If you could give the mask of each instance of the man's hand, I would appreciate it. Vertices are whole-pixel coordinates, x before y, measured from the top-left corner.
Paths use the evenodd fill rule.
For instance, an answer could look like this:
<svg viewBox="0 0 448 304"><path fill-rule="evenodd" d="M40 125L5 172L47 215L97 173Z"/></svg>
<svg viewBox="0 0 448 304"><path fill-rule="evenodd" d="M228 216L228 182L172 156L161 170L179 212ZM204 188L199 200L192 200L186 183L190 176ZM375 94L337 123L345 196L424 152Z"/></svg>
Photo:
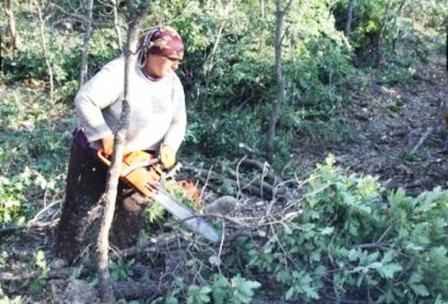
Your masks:
<svg viewBox="0 0 448 304"><path fill-rule="evenodd" d="M106 137L101 139L102 148L105 155L111 156L113 154L114 148L114 135L110 135ZM123 154L126 155L129 153L125 146Z"/></svg>
<svg viewBox="0 0 448 304"><path fill-rule="evenodd" d="M162 145L159 152L160 158L160 160L162 164L165 169L169 169L173 167L175 165L176 161L176 154L171 147L162 144Z"/></svg>
<svg viewBox="0 0 448 304"><path fill-rule="evenodd" d="M112 155L113 153L114 139L114 135L110 135L101 139L102 148L105 154L108 155Z"/></svg>

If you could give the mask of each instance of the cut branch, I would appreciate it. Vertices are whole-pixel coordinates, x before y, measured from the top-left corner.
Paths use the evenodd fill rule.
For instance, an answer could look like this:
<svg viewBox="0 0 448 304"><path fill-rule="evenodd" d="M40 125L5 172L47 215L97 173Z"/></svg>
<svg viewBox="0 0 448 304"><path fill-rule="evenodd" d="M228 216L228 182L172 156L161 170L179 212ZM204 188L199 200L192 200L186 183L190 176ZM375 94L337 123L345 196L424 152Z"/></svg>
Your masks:
<svg viewBox="0 0 448 304"><path fill-rule="evenodd" d="M417 143L413 148L411 151L411 153L416 153L417 151L431 134L433 132L434 128L432 127L428 127L425 132L421 137Z"/></svg>

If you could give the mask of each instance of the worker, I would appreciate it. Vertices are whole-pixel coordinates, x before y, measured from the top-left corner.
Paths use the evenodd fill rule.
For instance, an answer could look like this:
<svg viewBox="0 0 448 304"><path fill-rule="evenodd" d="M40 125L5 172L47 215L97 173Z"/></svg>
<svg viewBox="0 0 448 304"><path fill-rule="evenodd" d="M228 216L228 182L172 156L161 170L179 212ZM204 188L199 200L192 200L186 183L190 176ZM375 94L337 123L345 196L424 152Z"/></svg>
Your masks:
<svg viewBox="0 0 448 304"><path fill-rule="evenodd" d="M124 95L125 82L125 56L120 56L107 64L79 89L75 98L76 113L78 120L78 127L75 131L70 157L65 195L60 222L57 229L55 247L57 255L72 263L81 256L89 242L90 233L92 237L97 235L93 229L95 222L98 218L99 202L105 191L108 170L96 157L99 148L107 155L113 154L114 135L118 128ZM136 66L131 67L129 77L129 90L127 99L130 108L129 123L126 135L124 154L139 150L155 151L163 167L169 169L176 163L176 154L184 138L186 129L186 114L184 89L176 72L184 55L184 45L181 37L173 27L158 26L142 34L139 40ZM120 182L117 196L116 211L112 228L112 243L119 248L129 247L136 244L148 199L142 196L129 186Z"/></svg>

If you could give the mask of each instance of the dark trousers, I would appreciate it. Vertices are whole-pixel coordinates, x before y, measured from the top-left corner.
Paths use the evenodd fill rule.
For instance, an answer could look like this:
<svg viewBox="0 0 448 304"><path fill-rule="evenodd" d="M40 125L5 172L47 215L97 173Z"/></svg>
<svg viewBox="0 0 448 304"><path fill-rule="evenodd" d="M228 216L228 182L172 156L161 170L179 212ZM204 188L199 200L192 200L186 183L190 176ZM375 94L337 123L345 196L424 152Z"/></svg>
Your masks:
<svg viewBox="0 0 448 304"><path fill-rule="evenodd" d="M92 152L80 146L76 139L72 143L66 186L65 198L60 219L56 232L55 250L57 255L71 263L75 262L82 254L95 252L96 240L99 230L103 207L101 203L101 198L105 191L108 174L108 168L98 161ZM128 186L120 182L118 189L116 207L111 233L111 245L121 249L136 245L138 236L144 221L144 210L148 202L147 199Z"/></svg>

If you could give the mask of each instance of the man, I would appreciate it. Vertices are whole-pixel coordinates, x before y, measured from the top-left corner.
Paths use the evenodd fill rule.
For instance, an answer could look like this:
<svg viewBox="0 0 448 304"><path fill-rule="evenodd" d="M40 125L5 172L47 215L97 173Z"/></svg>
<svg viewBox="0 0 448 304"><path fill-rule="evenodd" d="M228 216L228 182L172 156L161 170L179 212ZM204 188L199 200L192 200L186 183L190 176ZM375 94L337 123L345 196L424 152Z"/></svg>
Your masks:
<svg viewBox="0 0 448 304"><path fill-rule="evenodd" d="M76 111L79 122L72 146L66 188L66 196L56 237L56 253L71 263L80 256L88 244L89 234L96 235L90 231L95 225L96 204L104 193L107 177L107 168L97 160L96 151L101 148L105 154L111 155L113 151L114 133L118 128L124 95L125 57L121 56L107 64L79 90L75 98ZM185 96L182 84L175 72L184 56L184 47L182 39L172 27L156 27L140 36L137 65L130 70L128 100L130 108L130 121L126 136L125 153L141 150L154 151L159 154L162 165L166 168L170 168L176 163L176 154L185 136L186 124ZM113 243L120 248L135 245L139 231L143 222L143 212L148 200L126 185L120 183L117 198L117 208L112 229Z"/></svg>

